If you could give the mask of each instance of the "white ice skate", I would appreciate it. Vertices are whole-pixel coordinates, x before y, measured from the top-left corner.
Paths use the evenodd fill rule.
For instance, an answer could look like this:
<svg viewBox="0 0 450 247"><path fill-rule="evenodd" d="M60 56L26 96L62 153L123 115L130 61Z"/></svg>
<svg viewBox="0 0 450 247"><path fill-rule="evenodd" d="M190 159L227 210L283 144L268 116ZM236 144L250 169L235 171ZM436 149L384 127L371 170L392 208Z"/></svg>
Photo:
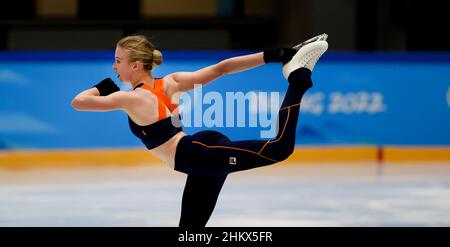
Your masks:
<svg viewBox="0 0 450 247"><path fill-rule="evenodd" d="M283 74L286 79L288 79L290 73L294 71L299 68L303 67L307 68L311 71L313 71L314 67L318 60L325 52L328 48L328 43L326 42L327 34L322 34L306 41L294 47L295 50L298 46L298 52L293 56L291 60L283 66Z"/></svg>

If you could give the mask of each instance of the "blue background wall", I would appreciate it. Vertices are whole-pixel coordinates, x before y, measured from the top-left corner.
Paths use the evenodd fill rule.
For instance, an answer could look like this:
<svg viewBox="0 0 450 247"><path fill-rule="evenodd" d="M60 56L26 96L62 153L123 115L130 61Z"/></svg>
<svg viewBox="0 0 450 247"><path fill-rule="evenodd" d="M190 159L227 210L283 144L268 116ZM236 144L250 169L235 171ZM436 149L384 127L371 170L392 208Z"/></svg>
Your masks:
<svg viewBox="0 0 450 247"><path fill-rule="evenodd" d="M298 145L374 144L379 145L393 144L400 145L450 145L450 54L410 53L344 53L328 52L318 64L313 75L315 86L304 97L296 141ZM120 111L108 112L78 112L71 107L70 102L76 94L106 77L116 78L112 68L113 52L49 52L43 53L0 53L0 149L29 149L143 147L128 129L126 113ZM224 77L201 89L205 95L208 91L227 92L280 92L282 98L287 86L281 72L281 65L270 64L249 71ZM236 52L165 52L165 62L154 70L154 76L159 77L178 71L193 71L232 56L250 53L250 51ZM211 127L236 140L260 138L261 127ZM204 127L187 127L185 132L192 133L208 128ZM123 84L122 89L127 90L127 86ZM209 107L203 103L203 110Z"/></svg>

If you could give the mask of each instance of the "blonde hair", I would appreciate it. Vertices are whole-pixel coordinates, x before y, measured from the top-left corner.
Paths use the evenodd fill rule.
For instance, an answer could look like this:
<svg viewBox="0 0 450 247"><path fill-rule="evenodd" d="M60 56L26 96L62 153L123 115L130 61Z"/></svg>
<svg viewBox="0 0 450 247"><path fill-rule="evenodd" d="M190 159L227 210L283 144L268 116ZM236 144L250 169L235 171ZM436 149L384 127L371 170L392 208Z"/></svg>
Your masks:
<svg viewBox="0 0 450 247"><path fill-rule="evenodd" d="M154 67L160 65L162 62L162 54L160 51L156 50L154 46L145 36L141 35L134 35L130 36L126 36L117 42L117 46L118 46L128 51L128 58L130 62L140 61L143 63L144 69L150 71Z"/></svg>

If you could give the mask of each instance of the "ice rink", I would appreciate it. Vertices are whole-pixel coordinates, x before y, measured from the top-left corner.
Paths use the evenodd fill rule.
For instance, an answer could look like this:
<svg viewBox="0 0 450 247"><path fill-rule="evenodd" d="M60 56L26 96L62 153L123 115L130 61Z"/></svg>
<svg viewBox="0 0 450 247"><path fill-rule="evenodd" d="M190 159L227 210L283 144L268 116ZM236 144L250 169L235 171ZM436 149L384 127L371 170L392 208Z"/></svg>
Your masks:
<svg viewBox="0 0 450 247"><path fill-rule="evenodd" d="M383 226L450 226L450 166L446 164L369 164L311 164L305 165L283 164L232 174L228 177L208 226ZM0 226L178 226L182 192L186 175L171 170L161 165L147 165L149 166L62 168L37 168L21 170L4 169L0 170Z"/></svg>

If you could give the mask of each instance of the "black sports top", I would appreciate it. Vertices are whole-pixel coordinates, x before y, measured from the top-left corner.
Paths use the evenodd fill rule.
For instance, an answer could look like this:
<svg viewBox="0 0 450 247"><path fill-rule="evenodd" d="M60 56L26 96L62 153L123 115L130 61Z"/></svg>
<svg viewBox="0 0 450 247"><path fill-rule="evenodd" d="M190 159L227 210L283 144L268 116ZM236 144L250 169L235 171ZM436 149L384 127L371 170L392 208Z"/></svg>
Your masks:
<svg viewBox="0 0 450 247"><path fill-rule="evenodd" d="M137 85L134 89L141 87L150 91L156 95L158 99L159 119L157 122L145 126L141 126L137 124L128 116L128 120L131 131L134 135L140 139L148 149L152 149L161 145L166 142L179 132L182 131L182 127L175 127L172 123L172 118L175 118L175 116L170 116L166 117L165 110L166 112L166 105L171 111L175 109L176 105L172 104L168 98L164 93L163 86L164 84L161 78L155 81L155 87L153 88L147 85L142 83ZM178 121L180 119L173 119Z"/></svg>

